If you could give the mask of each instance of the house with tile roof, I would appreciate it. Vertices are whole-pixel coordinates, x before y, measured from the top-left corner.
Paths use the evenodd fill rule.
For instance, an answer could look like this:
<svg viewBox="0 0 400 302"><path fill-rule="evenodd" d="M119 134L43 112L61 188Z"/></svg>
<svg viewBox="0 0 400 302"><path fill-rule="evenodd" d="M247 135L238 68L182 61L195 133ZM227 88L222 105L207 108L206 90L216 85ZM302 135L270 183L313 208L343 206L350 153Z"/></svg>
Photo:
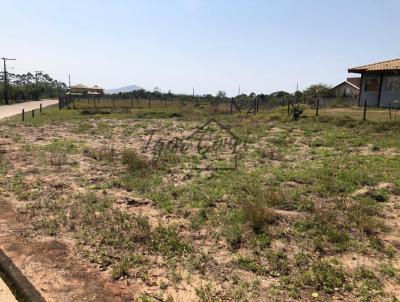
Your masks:
<svg viewBox="0 0 400 302"><path fill-rule="evenodd" d="M94 95L99 96L104 94L104 89L96 85L92 87L88 87L82 84L76 84L78 85L71 86L67 94L74 95Z"/></svg>
<svg viewBox="0 0 400 302"><path fill-rule="evenodd" d="M363 106L366 101L367 106L374 107L394 107L394 101L400 100L400 59L393 59L395 60L386 61L357 67L348 69L349 73L356 73L361 74L361 82L359 98L359 106Z"/></svg>
<svg viewBox="0 0 400 302"><path fill-rule="evenodd" d="M335 96L357 97L359 96L359 94L361 81L361 77L351 77L353 78L348 78L343 82L332 88L334 92Z"/></svg>

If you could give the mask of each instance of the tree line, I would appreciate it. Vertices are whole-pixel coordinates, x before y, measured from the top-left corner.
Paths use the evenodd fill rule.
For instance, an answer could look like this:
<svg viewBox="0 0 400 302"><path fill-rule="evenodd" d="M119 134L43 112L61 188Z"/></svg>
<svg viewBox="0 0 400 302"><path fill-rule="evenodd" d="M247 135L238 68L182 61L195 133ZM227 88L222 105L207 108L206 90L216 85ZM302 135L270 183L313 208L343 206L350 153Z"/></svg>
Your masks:
<svg viewBox="0 0 400 302"><path fill-rule="evenodd" d="M279 91L269 94L258 94L254 93L246 94L241 94L235 97L234 99L239 102L244 102L253 100L258 97L263 102L273 103L276 102L278 103L285 100L308 100L318 98L329 98L335 96L331 86L322 83L309 86L309 87L302 91L297 91L293 94L283 91ZM153 91L149 91L142 89L123 93L113 94L112 97L124 99L158 99L167 100L190 101L196 100L200 102L203 101L213 103L218 103L229 99L224 91L220 91L215 95L208 94L198 95L175 94L170 91L166 92L161 92L159 88L155 87Z"/></svg>
<svg viewBox="0 0 400 302"><path fill-rule="evenodd" d="M38 100L41 98L46 98L57 97L65 93L67 87L65 83L56 80L50 77L48 74L42 73L33 74L29 72L25 74L16 74L7 72L7 88L9 103L18 103L33 100ZM0 104L5 104L5 90L4 75L3 72L0 76Z"/></svg>

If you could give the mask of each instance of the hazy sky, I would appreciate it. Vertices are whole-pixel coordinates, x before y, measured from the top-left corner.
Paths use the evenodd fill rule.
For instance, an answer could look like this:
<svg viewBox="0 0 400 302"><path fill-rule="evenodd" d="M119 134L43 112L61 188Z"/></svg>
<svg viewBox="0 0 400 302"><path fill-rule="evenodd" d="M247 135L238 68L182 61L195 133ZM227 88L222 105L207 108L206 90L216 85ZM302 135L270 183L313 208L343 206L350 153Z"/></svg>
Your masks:
<svg viewBox="0 0 400 302"><path fill-rule="evenodd" d="M400 57L400 0L281 0L277 1L245 0L115 0L111 1L77 0L62 1L52 0L0 0L1 25L0 56L14 57L18 60L10 64L15 72L42 70L67 83L70 72L73 84L101 85L106 88L113 88L135 84L150 90L157 86L164 91L191 93L193 85L198 93L215 93L219 90L225 90L229 95L236 94L240 83L243 92L268 93L279 90L295 91L297 81L301 90L310 84L320 82L335 84L347 78L347 68Z"/></svg>

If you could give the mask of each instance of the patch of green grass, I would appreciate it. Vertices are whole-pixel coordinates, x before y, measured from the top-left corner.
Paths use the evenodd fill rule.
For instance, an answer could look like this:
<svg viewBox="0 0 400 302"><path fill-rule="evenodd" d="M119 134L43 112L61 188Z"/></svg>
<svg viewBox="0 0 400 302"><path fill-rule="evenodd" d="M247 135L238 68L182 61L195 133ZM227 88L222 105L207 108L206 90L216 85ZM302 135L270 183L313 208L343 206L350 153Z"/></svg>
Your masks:
<svg viewBox="0 0 400 302"><path fill-rule="evenodd" d="M67 154L74 154L78 153L78 150L80 143L74 140L66 139L56 139L51 143L47 144L41 147L42 150L53 153L60 152Z"/></svg>
<svg viewBox="0 0 400 302"><path fill-rule="evenodd" d="M395 267L392 263L382 263L380 266L380 272L386 276L400 282L400 269Z"/></svg>
<svg viewBox="0 0 400 302"><path fill-rule="evenodd" d="M156 252L160 252L162 254L167 257L181 257L192 252L193 249L191 245L190 245L182 239L178 233L177 229L173 227L167 227L159 226L152 232L150 245L152 250Z"/></svg>
<svg viewBox="0 0 400 302"><path fill-rule="evenodd" d="M338 266L332 263L325 260L321 260L313 263L310 268L301 275L298 281L304 286L308 286L313 288L319 291L321 290L327 293L333 293L336 288L341 289L346 287L346 283L347 279L346 273Z"/></svg>
<svg viewBox="0 0 400 302"><path fill-rule="evenodd" d="M356 289L357 296L359 296L363 302L372 301L376 298L383 295L382 284L378 277L376 276L374 272L364 267L358 267L355 273Z"/></svg>
<svg viewBox="0 0 400 302"><path fill-rule="evenodd" d="M236 264L241 268L245 270L253 272L262 275L267 275L269 272L268 268L262 265L257 259L249 257L241 256L239 256L236 261Z"/></svg>
<svg viewBox="0 0 400 302"><path fill-rule="evenodd" d="M130 270L135 267L139 268L141 272L141 274L145 273L145 267L143 267L147 264L148 260L140 254L134 253L123 257L123 259L113 267L111 274L113 280L117 280L122 278L125 277L130 277Z"/></svg>

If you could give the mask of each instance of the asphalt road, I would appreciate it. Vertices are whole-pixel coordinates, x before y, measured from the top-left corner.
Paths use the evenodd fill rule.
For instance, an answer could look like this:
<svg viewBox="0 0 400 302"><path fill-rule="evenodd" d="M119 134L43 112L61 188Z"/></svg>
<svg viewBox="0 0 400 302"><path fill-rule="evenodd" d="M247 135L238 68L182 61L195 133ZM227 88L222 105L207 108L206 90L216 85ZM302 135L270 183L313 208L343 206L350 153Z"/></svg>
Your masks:
<svg viewBox="0 0 400 302"><path fill-rule="evenodd" d="M42 100L38 101L32 101L28 102L9 105L0 105L0 120L9 117L14 116L18 114L21 114L23 108L26 112L36 109L40 109L40 103L42 104L43 108L51 105L58 104L58 100Z"/></svg>

